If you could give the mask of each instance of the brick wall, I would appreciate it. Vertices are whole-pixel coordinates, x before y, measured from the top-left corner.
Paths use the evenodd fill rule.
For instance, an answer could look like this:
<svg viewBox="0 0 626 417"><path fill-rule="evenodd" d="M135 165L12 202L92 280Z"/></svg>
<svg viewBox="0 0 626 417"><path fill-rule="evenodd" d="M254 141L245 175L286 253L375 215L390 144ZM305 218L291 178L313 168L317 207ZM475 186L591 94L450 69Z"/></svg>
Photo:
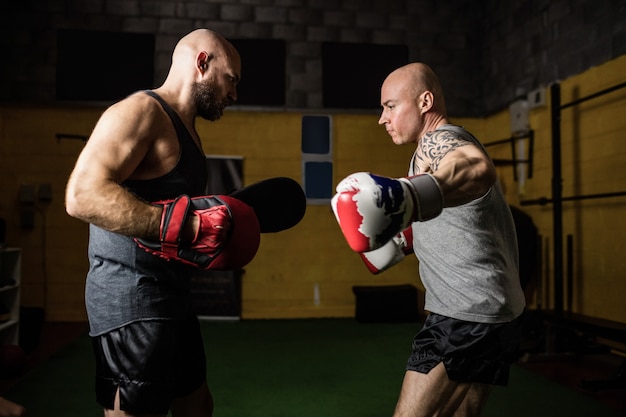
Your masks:
<svg viewBox="0 0 626 417"><path fill-rule="evenodd" d="M441 77L446 93L450 115L472 117L487 115L505 107L518 96L626 53L626 6L620 1L566 0L481 0L213 0L38 0L2 2L0 10L2 61L0 65L0 102L55 103L56 29L63 28L152 33L156 35L156 63L155 85L164 79L169 66L172 48L179 37L197 27L209 27L231 38L265 38L285 40L287 45L286 105L290 108L317 109L322 108L321 79L321 43L327 41L352 43L405 44L409 47L409 60L429 63ZM97 50L85 58L86 68L98 64ZM376 57L364 57L363 65ZM345 71L358 71L358 65Z"/></svg>
<svg viewBox="0 0 626 417"><path fill-rule="evenodd" d="M620 1L564 0L507 1L489 0L485 2L485 21L486 33L483 43L485 47L483 96L486 110L493 110L509 103L514 97L526 94L539 87L546 87L553 82L560 81L620 56L626 53L626 3Z"/></svg>

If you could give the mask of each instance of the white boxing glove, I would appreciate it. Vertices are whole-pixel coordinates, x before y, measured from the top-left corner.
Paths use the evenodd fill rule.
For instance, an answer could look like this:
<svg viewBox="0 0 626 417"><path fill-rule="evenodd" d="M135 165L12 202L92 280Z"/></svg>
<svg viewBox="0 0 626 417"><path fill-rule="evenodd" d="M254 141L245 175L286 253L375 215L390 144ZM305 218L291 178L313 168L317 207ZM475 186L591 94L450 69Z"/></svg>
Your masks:
<svg viewBox="0 0 626 417"><path fill-rule="evenodd" d="M444 205L443 194L436 179L429 174L397 179L380 176L365 172L350 174L335 187L337 192L331 201L333 211L349 246L356 252L368 252L379 248L415 221L425 221L440 215Z"/></svg>
<svg viewBox="0 0 626 417"><path fill-rule="evenodd" d="M372 251L360 253L361 258L370 272L376 275L388 269L402 261L406 255L413 254L413 236L412 227L410 226L381 247Z"/></svg>

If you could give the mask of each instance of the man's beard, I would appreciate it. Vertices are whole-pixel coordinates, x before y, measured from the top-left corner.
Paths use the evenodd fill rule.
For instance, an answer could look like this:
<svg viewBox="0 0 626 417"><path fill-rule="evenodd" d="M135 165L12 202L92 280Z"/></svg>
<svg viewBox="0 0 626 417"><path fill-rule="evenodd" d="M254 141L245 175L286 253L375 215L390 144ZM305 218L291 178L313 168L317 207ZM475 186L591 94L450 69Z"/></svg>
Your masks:
<svg viewBox="0 0 626 417"><path fill-rule="evenodd" d="M224 108L233 103L228 99L221 101L216 98L215 92L211 85L207 82L204 83L194 83L192 95L197 111L197 115L207 120L214 121L220 119L223 113Z"/></svg>

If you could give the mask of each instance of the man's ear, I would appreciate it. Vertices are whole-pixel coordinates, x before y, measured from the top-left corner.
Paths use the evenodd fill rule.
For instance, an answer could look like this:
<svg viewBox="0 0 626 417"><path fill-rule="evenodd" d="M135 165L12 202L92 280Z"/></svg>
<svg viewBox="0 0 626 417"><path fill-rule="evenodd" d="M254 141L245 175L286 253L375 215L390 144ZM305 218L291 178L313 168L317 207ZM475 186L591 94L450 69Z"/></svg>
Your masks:
<svg viewBox="0 0 626 417"><path fill-rule="evenodd" d="M434 105L434 96L431 92L427 90L421 95L419 106L422 114L432 109Z"/></svg>
<svg viewBox="0 0 626 417"><path fill-rule="evenodd" d="M201 51L203 52L198 53L196 60L196 65L198 69L201 73L203 73L208 70L209 65L210 55L205 51Z"/></svg>

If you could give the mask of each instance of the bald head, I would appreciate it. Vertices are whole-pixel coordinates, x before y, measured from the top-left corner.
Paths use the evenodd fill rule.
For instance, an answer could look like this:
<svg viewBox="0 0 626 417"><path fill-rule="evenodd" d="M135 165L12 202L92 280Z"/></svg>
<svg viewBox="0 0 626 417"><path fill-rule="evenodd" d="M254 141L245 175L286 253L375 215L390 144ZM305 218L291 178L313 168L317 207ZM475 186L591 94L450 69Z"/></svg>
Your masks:
<svg viewBox="0 0 626 417"><path fill-rule="evenodd" d="M179 104L177 109L180 113L184 107L187 113L210 120L216 120L221 117L225 108L235 102L237 98L236 87L241 77L241 61L240 56L235 47L222 36L210 29L198 29L189 33L180 39L174 48L171 67L164 84L155 91L166 98L169 102Z"/></svg>
<svg viewBox="0 0 626 417"><path fill-rule="evenodd" d="M416 98L426 91L430 91L433 95L434 99L434 109L444 115L446 112L444 94L439 79L432 69L427 65L423 63L411 63L397 69L390 73L385 82L401 85L406 89Z"/></svg>
<svg viewBox="0 0 626 417"><path fill-rule="evenodd" d="M210 51L222 49L228 49L233 46L223 37L217 33L208 29L197 29L187 34L179 40L174 50L174 57L180 57L186 54L193 53L198 50L206 50Z"/></svg>
<svg viewBox="0 0 626 417"><path fill-rule="evenodd" d="M206 59L224 59L239 62L240 57L234 46L223 37L217 33L208 29L198 29L191 32L179 40L174 50L172 58L172 69L178 70L188 66L189 62L197 59L198 55L202 53L206 54Z"/></svg>
<svg viewBox="0 0 626 417"><path fill-rule="evenodd" d="M381 103L382 111L378 124L383 125L395 144L418 143L425 133L436 129L442 125L448 123L443 92L438 78L429 66L421 63L412 63L397 69L390 73L384 81L381 88Z"/></svg>

